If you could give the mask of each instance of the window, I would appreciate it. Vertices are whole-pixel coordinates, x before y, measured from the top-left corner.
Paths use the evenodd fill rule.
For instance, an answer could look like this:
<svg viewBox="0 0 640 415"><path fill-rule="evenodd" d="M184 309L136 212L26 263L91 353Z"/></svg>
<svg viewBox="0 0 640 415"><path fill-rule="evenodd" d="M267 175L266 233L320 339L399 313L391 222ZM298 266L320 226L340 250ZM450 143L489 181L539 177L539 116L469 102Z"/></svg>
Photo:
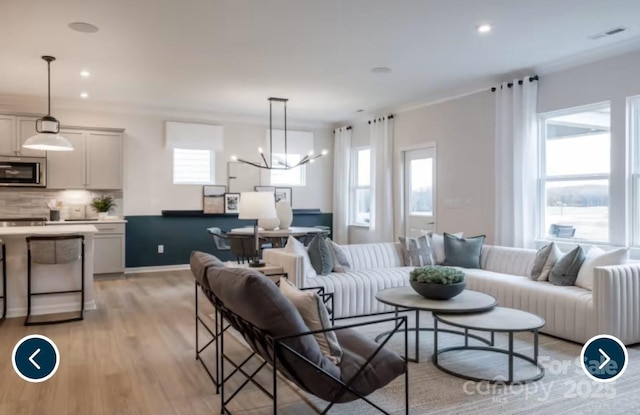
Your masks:
<svg viewBox="0 0 640 415"><path fill-rule="evenodd" d="M427 158L412 159L409 165L410 173L409 177L410 183L409 202L410 214L418 216L433 216L433 205L432 201L433 197L433 157Z"/></svg>
<svg viewBox="0 0 640 415"><path fill-rule="evenodd" d="M295 165L310 151L314 150L314 137L313 132L292 130L286 130L287 145L285 148L285 130L275 129L271 131L266 129L266 143L267 151L264 156L268 158L273 150L273 165L278 167L278 160L285 161L285 153L288 155L286 161L288 165ZM306 186L306 165L288 170L269 170L270 184L274 186ZM271 164L271 160L267 161Z"/></svg>
<svg viewBox="0 0 640 415"><path fill-rule="evenodd" d="M548 114L541 116L541 149L540 184L539 195L541 211L539 223L540 236L544 238L575 239L594 242L609 242L609 210L610 150L611 146L610 127L610 106L606 104Z"/></svg>
<svg viewBox="0 0 640 415"><path fill-rule="evenodd" d="M271 179L270 183L274 186L305 186L306 182L306 164L289 170L270 170ZM293 154L287 153L287 165L294 165L301 161L302 156L299 154ZM273 153L273 164L277 166L277 160L285 161L285 154Z"/></svg>
<svg viewBox="0 0 640 415"><path fill-rule="evenodd" d="M632 185L632 195L633 229L632 242L634 246L640 246L640 97L635 97L629 100L629 132L631 136L632 154L632 175L631 179Z"/></svg>
<svg viewBox="0 0 640 415"><path fill-rule="evenodd" d="M214 173L214 152L210 150L201 150L173 148L173 184L212 184L215 182Z"/></svg>
<svg viewBox="0 0 640 415"><path fill-rule="evenodd" d="M371 150L367 147L354 149L352 167L352 171L353 175L352 180L352 201L351 206L353 206L352 223L358 225L363 225L368 226L370 221L370 212L371 194L370 190L371 172Z"/></svg>

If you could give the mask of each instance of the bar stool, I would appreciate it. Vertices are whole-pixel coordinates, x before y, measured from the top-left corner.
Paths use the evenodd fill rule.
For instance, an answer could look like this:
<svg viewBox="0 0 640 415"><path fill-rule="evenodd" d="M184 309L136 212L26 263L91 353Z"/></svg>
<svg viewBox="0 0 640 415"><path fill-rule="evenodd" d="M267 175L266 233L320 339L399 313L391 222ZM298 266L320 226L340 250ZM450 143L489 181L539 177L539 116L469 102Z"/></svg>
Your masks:
<svg viewBox="0 0 640 415"><path fill-rule="evenodd" d="M6 251L6 247L4 243L0 240L1 252L2 257L0 259L2 263L2 294L0 297L3 303L2 313L2 317L0 319L0 323L4 321L6 317L7 311L7 294L6 296L7 288L7 282Z"/></svg>
<svg viewBox="0 0 640 415"><path fill-rule="evenodd" d="M85 299L85 260L84 235L57 235L55 236L31 236L26 238L28 251L27 278L27 315L24 325L52 324L83 320L84 305ZM32 264L50 265L71 263L76 261L80 258L81 266L81 288L74 290L53 291L45 292L32 292ZM74 293L80 294L81 300L79 315L74 317L56 320L32 321L31 317L32 305L32 296L39 296L69 294Z"/></svg>

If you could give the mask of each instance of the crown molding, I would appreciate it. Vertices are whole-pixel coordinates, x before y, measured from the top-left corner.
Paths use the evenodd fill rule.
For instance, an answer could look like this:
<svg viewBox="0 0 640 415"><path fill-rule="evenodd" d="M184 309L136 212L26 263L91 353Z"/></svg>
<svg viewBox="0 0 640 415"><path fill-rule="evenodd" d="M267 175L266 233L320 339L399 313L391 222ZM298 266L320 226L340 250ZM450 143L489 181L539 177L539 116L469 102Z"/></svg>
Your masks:
<svg viewBox="0 0 640 415"><path fill-rule="evenodd" d="M189 120L216 123L246 124L263 126L268 125L268 117L253 115L230 114L201 111L195 111L173 108L150 107L128 104L118 104L95 101L60 99L54 99L52 106L52 114L59 110L120 115L135 115L162 118L168 120ZM4 113L18 113L39 114L46 105L45 97L0 94L0 111ZM288 119L287 124L288 129L300 128L305 129L330 129L333 123L321 121Z"/></svg>
<svg viewBox="0 0 640 415"><path fill-rule="evenodd" d="M603 60L617 56L622 55L640 50L640 36L629 39L612 44L606 45L580 53L542 64L533 67L534 72L538 75L545 75L569 69L575 67Z"/></svg>

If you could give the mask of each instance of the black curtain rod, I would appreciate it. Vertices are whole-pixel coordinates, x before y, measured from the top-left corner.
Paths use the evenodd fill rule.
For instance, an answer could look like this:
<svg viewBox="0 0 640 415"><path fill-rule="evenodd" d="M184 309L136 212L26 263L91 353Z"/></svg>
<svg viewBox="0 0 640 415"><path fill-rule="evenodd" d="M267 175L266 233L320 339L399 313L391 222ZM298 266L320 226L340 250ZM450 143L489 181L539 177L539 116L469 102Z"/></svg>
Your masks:
<svg viewBox="0 0 640 415"><path fill-rule="evenodd" d="M337 131L347 130L351 130L353 128L350 126L344 126L346 127L341 127L334 130L334 132Z"/></svg>
<svg viewBox="0 0 640 415"><path fill-rule="evenodd" d="M392 115L387 115L389 116L379 118L372 120L368 121L368 124L375 123L378 121L382 121L386 119L392 119L395 117Z"/></svg>
<svg viewBox="0 0 640 415"><path fill-rule="evenodd" d="M538 81L539 79L539 78L536 74L535 76L529 77L529 82ZM513 83L511 82L507 84L508 89L513 87ZM493 87L492 86L491 91L494 92L497 90L497 87ZM524 81L520 80L518 81L518 85L522 85ZM500 87L502 90L502 85Z"/></svg>

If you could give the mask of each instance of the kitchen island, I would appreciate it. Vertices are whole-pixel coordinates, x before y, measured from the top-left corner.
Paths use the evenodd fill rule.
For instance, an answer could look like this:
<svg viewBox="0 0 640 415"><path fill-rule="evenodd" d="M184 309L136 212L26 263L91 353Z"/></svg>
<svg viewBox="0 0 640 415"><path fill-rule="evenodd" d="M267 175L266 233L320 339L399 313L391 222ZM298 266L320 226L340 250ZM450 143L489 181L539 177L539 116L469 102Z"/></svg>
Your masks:
<svg viewBox="0 0 640 415"><path fill-rule="evenodd" d="M0 238L6 246L7 280L7 317L27 316L27 251L26 236L50 236L76 234L85 235L85 310L95 309L95 302L93 296L94 236L98 231L95 226L87 224L80 225L0 227ZM45 265L33 264L32 269L32 292L74 290L80 287L81 262L79 260L68 264ZM61 294L35 298L32 302L32 315L59 313L80 310L80 294Z"/></svg>

